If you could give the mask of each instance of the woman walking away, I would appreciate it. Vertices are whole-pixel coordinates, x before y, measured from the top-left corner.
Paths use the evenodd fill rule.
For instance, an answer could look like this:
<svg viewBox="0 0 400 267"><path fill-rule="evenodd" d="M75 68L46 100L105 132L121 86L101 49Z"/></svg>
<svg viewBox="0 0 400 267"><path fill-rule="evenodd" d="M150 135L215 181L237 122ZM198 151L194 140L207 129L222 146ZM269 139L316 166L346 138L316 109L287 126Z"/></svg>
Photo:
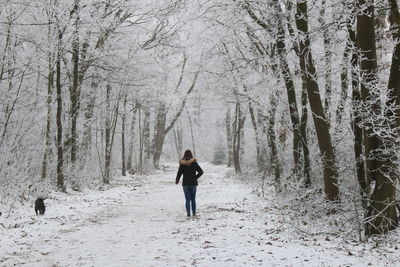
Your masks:
<svg viewBox="0 0 400 267"><path fill-rule="evenodd" d="M197 185L198 185L197 179L203 175L203 171L197 163L195 158L193 158L191 150L186 150L182 159L179 163L180 163L179 169L177 174L175 183L178 184L181 177L183 173L183 180L182 184L185 197L186 201L186 206L187 216L190 217L191 215L190 211L190 207L192 208L192 212L193 216L196 216L196 201L195 201Z"/></svg>

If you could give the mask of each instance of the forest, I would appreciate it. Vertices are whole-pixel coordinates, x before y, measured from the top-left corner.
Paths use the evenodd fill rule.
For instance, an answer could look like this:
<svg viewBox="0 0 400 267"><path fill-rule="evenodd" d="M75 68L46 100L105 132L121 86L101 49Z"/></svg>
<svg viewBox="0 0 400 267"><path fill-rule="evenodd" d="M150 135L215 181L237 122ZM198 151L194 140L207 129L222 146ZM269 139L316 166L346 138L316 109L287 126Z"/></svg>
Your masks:
<svg viewBox="0 0 400 267"><path fill-rule="evenodd" d="M178 162L186 149L191 149L198 160L226 166L235 177L252 184L256 193L263 198L272 189L274 197L286 216L297 219L293 224L309 234L313 226L323 228L329 224L338 233L364 241L373 236L386 236L398 228L400 205L397 195L399 189L400 119L400 13L398 0L65 0L0 0L0 209L4 218L38 198L54 193L73 194L90 190L100 191L112 188L114 176L148 176L168 168L168 162Z"/></svg>

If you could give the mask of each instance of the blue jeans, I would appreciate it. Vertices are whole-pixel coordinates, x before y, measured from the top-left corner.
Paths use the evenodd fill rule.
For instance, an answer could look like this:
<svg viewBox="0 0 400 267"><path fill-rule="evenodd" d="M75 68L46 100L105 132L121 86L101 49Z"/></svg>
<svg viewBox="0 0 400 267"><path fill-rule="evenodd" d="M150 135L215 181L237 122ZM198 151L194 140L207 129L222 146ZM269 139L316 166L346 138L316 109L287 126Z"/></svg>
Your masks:
<svg viewBox="0 0 400 267"><path fill-rule="evenodd" d="M196 192L197 186L183 186L183 190L185 195L186 203L185 203L187 214L187 216L190 216L190 205L192 208L192 212L194 216L196 213L196 201L195 203Z"/></svg>

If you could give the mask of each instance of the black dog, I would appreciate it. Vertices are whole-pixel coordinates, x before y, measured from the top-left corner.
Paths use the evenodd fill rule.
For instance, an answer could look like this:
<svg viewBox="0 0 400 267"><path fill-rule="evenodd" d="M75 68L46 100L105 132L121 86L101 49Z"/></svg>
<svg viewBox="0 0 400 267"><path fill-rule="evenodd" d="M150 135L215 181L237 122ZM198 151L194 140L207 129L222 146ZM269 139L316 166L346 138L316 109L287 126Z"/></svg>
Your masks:
<svg viewBox="0 0 400 267"><path fill-rule="evenodd" d="M44 198L37 198L35 202L35 207L34 207L36 215L44 215L45 211Z"/></svg>

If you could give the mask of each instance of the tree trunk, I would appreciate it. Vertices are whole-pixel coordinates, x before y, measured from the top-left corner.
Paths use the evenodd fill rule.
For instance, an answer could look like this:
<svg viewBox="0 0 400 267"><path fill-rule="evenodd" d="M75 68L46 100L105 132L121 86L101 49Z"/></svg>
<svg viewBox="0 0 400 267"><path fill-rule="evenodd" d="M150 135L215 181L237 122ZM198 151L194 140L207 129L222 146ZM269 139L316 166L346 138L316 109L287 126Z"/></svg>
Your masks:
<svg viewBox="0 0 400 267"><path fill-rule="evenodd" d="M304 177L305 187L309 187L311 185L310 164L309 152L307 134L308 111L307 104L307 89L306 80L304 74L300 74L302 75L302 91L301 98L302 108L301 121L300 130L302 138L303 158L303 173Z"/></svg>
<svg viewBox="0 0 400 267"><path fill-rule="evenodd" d="M150 162L151 156L151 149L150 130L150 111L148 107L145 107L144 110L144 120L143 124L144 130L143 128L144 133L143 137L144 153L144 165L145 170L148 170L151 164Z"/></svg>
<svg viewBox="0 0 400 267"><path fill-rule="evenodd" d="M359 68L358 61L359 63L356 41L356 34L352 26L354 23L354 18L352 18L350 22L347 26L349 44L351 51L351 58L350 62L351 66L351 75L352 97L352 126L354 137L354 145L353 149L355 154L355 160L357 180L359 185L360 193L361 198L363 207L366 208L367 206L367 201L369 193L369 182L367 182L365 173L363 155L363 130L361 125L362 121L360 111L361 97L358 78L359 78ZM353 6L354 11L356 6Z"/></svg>
<svg viewBox="0 0 400 267"><path fill-rule="evenodd" d="M328 126L330 126L330 107L331 103L332 85L332 53L330 47L330 42L331 36L330 36L328 27L326 22L328 18L326 12L327 5L325 0L322 0L321 5L321 23L323 38L324 53L325 63L325 70L324 74L325 82L325 104L324 108Z"/></svg>
<svg viewBox="0 0 400 267"><path fill-rule="evenodd" d="M73 73L73 84L70 90L70 107L71 129L70 145L71 147L71 163L74 164L76 160L77 156L77 120L79 109L79 99L80 95L79 88L79 36L78 28L79 24L79 0L75 0L73 12L75 13L74 33L72 45L72 51Z"/></svg>
<svg viewBox="0 0 400 267"><path fill-rule="evenodd" d="M121 168L122 170L122 176L126 176L126 165L125 140L125 126L126 112L127 96L125 93L124 100L124 109L122 114L122 118L121 127L122 127L121 132L121 150L122 156L121 154L122 164Z"/></svg>
<svg viewBox="0 0 400 267"><path fill-rule="evenodd" d="M299 44L300 52L300 64L302 72L306 76L306 81L310 106L312 113L322 160L324 176L324 188L325 194L328 200L333 201L339 200L339 190L337 182L337 170L335 164L335 157L333 147L329 130L329 126L325 117L325 113L323 108L318 85L317 82L316 70L313 61L308 30L307 1L301 0L297 0L296 24L300 33L304 35Z"/></svg>
<svg viewBox="0 0 400 267"><path fill-rule="evenodd" d="M357 16L357 44L360 54L361 95L363 107L362 114L367 117L366 120L373 119L377 117L380 111L379 96L378 92L373 91L377 83L377 62L376 51L375 32L374 1L372 0L358 0L358 7L361 8ZM373 130L373 124L366 122L364 125L364 134L363 138L364 144L366 163L366 175L367 185L369 185L371 180L375 180L379 169L376 152L379 146L379 140Z"/></svg>
<svg viewBox="0 0 400 267"><path fill-rule="evenodd" d="M226 134L227 141L228 155L228 160L227 167L231 167L233 163L233 147L232 132L230 108L228 107L225 118Z"/></svg>
<svg viewBox="0 0 400 267"><path fill-rule="evenodd" d="M143 171L143 147L144 141L143 143L144 138L143 137L144 135L142 117L142 107L139 107L138 112L138 121L139 139L139 152L138 169L139 173L142 173Z"/></svg>
<svg viewBox="0 0 400 267"><path fill-rule="evenodd" d="M136 104L134 108L133 107L132 118L130 127L129 142L128 152L127 161L127 169L130 170L132 169L132 161L134 146L134 142L136 118L137 109Z"/></svg>
<svg viewBox="0 0 400 267"><path fill-rule="evenodd" d="M94 109L95 108L96 96L98 87L98 83L94 78L90 85L90 89L89 93L87 97L87 101L85 115L84 113L85 119L83 125L83 141L81 147L81 162L83 168L88 158L82 155L90 155L92 144L92 124Z"/></svg>
<svg viewBox="0 0 400 267"><path fill-rule="evenodd" d="M157 111L156 118L154 134L153 143L153 164L155 168L159 168L159 162L165 137L166 114L166 108L164 104L160 104Z"/></svg>
<svg viewBox="0 0 400 267"><path fill-rule="evenodd" d="M341 80L341 91L340 98L338 106L336 110L336 132L339 132L341 125L343 114L348 93L349 87L349 79L348 75L349 67L349 56L351 52L351 48L350 41L349 38L346 42L346 46L344 52L343 51L342 64L340 76Z"/></svg>
<svg viewBox="0 0 400 267"><path fill-rule="evenodd" d="M262 150L262 146L261 142L258 128L257 123L256 117L254 111L254 110L250 102L248 106L251 120L255 136L256 146L256 151L257 163L258 171L263 171L263 156L261 150Z"/></svg>
<svg viewBox="0 0 400 267"><path fill-rule="evenodd" d="M281 169L279 161L278 152L276 143L275 126L275 119L277 104L277 100L276 93L271 94L270 102L270 106L271 106L268 117L268 131L267 129L268 145L271 149L270 152L271 154L270 159L270 163L274 171L275 181L276 184L280 184Z"/></svg>
<svg viewBox="0 0 400 267"><path fill-rule="evenodd" d="M295 168L295 172L298 173L300 166L301 151L302 145L301 140L300 125L299 112L298 112L296 96L294 84L292 76L286 56L287 54L286 46L284 25L282 19L279 19L277 26L278 35L276 40L278 53L279 63L283 80L285 84L289 107L289 112L292 125L293 137L293 155ZM280 10L280 8L276 6L276 10ZM274 5L278 5L277 1Z"/></svg>
<svg viewBox="0 0 400 267"><path fill-rule="evenodd" d="M396 209L396 185L398 181L397 151L399 146L398 139L399 135L398 130L400 123L400 44L398 41L400 37L400 15L396 0L389 0L391 11L391 20L393 29L393 36L396 43L392 56L392 60L388 85L388 95L385 107L385 114L387 121L388 132L394 133L394 136L387 136L383 137L383 142L385 149L381 155L381 159L380 166L371 200L368 214L371 218L367 218L366 235L378 234L382 234L397 227L398 225L398 219Z"/></svg>
<svg viewBox="0 0 400 267"><path fill-rule="evenodd" d="M233 161L236 173L241 173L241 167L243 143L242 141L243 137L243 128L245 119L245 115L243 113L241 109L241 106L239 102L236 103L235 115L235 119L233 125L234 132L233 135Z"/></svg>
<svg viewBox="0 0 400 267"><path fill-rule="evenodd" d="M43 181L47 178L48 160L49 155L51 148L50 146L51 144L50 134L51 130L51 115L52 117L51 110L53 87L54 86L53 81L54 72L52 64L53 64L52 59L52 53L48 52L48 72L47 83L48 81L47 88L47 117L46 121L45 142L45 147L42 164L42 168L41 177Z"/></svg>
<svg viewBox="0 0 400 267"><path fill-rule="evenodd" d="M110 178L111 158L111 119L110 112L111 106L110 101L110 96L111 86L107 83L106 90L106 108L105 129L105 165L103 181L104 184L109 184L110 182Z"/></svg>
<svg viewBox="0 0 400 267"><path fill-rule="evenodd" d="M62 99L61 76L61 62L62 54L61 56L62 45L62 41L63 35L61 30L58 30L58 45L57 50L56 73L56 80L57 102L57 112L56 116L57 132L57 186L60 191L65 191L64 181L63 164L64 163L63 156L63 145L62 136L63 132L62 121Z"/></svg>
<svg viewBox="0 0 400 267"><path fill-rule="evenodd" d="M240 118L241 114L240 113L240 104L236 102L235 113L235 118L233 124L233 131L234 129L233 136L233 140L232 145L233 145L232 149L233 153L233 160L235 171L236 173L240 173L241 171L239 154L240 144L240 128L239 130Z"/></svg>

